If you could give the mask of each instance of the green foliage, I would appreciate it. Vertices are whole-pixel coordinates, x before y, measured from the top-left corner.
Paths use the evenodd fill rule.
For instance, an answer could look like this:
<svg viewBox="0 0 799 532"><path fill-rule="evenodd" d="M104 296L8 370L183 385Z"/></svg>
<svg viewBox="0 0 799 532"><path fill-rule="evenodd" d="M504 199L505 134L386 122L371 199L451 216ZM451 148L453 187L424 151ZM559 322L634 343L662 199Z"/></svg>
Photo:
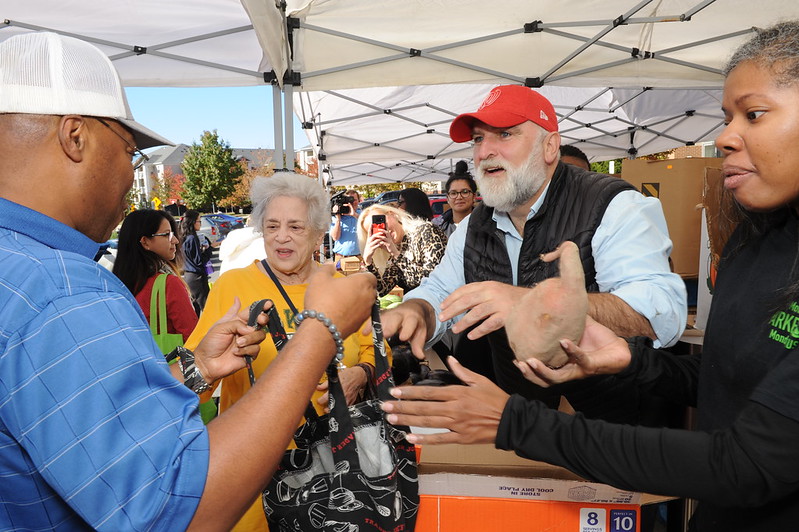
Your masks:
<svg viewBox="0 0 799 532"><path fill-rule="evenodd" d="M183 193L183 197L188 206L195 209L210 206L211 210L216 210L218 201L232 194L240 177L244 172L239 162L235 160L229 144L222 140L214 129L214 132L204 131L200 140L200 144L195 143L189 148L181 166L186 179Z"/></svg>
<svg viewBox="0 0 799 532"><path fill-rule="evenodd" d="M590 167L591 171L595 172L608 174L610 173L609 169L610 161L599 161L590 163ZM621 169L622 159L615 159L615 173L620 173Z"/></svg>
<svg viewBox="0 0 799 532"><path fill-rule="evenodd" d="M274 173L274 164L271 160L255 169L246 169L242 176L238 180L232 193L219 201L219 205L226 208L236 208L251 207L250 192L251 182L258 177L271 177Z"/></svg>

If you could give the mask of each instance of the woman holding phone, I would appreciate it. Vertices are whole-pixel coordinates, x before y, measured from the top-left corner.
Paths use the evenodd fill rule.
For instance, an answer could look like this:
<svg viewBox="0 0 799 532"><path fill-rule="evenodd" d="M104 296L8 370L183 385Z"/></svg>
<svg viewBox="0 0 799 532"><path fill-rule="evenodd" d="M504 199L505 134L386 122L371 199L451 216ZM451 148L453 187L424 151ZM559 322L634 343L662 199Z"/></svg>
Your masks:
<svg viewBox="0 0 799 532"><path fill-rule="evenodd" d="M385 205L371 205L361 213L358 223L358 241L367 270L377 276L377 287L380 296L387 295L396 285L406 291L413 289L437 266L443 256L446 245L446 236L429 221L417 218L402 210Z"/></svg>

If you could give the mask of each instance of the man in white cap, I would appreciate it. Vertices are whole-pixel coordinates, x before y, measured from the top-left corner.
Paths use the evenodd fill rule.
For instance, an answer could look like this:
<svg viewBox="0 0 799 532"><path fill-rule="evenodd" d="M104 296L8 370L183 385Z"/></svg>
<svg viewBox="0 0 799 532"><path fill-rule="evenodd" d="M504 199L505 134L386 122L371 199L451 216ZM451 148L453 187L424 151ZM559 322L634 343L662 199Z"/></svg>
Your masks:
<svg viewBox="0 0 799 532"><path fill-rule="evenodd" d="M181 530L198 527L214 530L230 529L270 478L336 345L326 327L317 320L307 320L269 371L236 406L205 427L199 417L196 393L209 388L215 380L244 367L243 355L256 354L265 333L246 326L246 311L236 315L237 306L216 324L194 352L179 352L183 384L172 377L136 302L119 280L92 260L121 219L133 177L133 163L143 156L139 150L169 142L132 120L120 81L109 59L98 49L79 40L48 33L25 33L0 42L0 480L0 528L15 530ZM364 275L332 281L332 267L315 276L305 298L306 307L324 311L347 336L366 320L374 295L374 278Z"/></svg>
<svg viewBox="0 0 799 532"><path fill-rule="evenodd" d="M424 342L434 341L449 327L455 334L474 326L468 337L474 339L487 335L492 350L482 356L491 357L496 382L508 393L517 393L556 406L562 394L585 415L621 422L640 422L648 407L637 388L623 386L611 379L600 378L543 389L526 379L513 363L515 359L503 327L515 302L534 284L558 274L556 263L544 263L538 258L569 239L579 246L589 297L589 315L623 336L643 335L652 338L657 345L671 345L679 339L686 322L686 291L683 281L669 270L668 260L671 244L659 200L646 198L621 179L584 171L559 162L560 139L556 113L551 103L539 93L523 86L494 87L477 112L459 115L450 126L450 137L456 142L473 141L476 178L483 201L450 237L443 261L418 288L406 294L403 304L384 314L383 325L386 336L398 333L401 340L409 340L415 354L422 358Z"/></svg>

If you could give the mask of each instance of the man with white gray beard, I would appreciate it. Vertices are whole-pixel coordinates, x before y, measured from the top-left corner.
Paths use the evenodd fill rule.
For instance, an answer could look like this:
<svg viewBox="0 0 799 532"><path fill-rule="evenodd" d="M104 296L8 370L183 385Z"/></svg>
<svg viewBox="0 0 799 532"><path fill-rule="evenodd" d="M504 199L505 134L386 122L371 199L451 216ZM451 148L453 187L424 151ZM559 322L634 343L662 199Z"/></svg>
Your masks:
<svg viewBox="0 0 799 532"><path fill-rule="evenodd" d="M409 341L415 356L422 358L425 343L432 344L450 327L455 334L473 327L468 334L470 340L487 336L491 351L480 354L491 359L493 378L504 390L556 406L562 395L583 414L616 422L641 423L649 405L638 389L611 377L598 377L543 389L526 380L513 363L514 358L503 327L515 302L535 284L558 274L557 264L540 261L540 254L551 251L568 239L579 246L589 299L589 314L621 336L649 336L657 347L675 344L684 330L687 312L685 284L669 269L668 258L672 246L659 200L645 197L623 180L560 163L560 140L556 113L551 103L539 93L522 86L500 86L493 89L476 112L459 115L449 129L454 142L473 142L476 178L483 201L451 236L442 262L418 288L406 294L403 304L383 314L385 336L398 335L400 340Z"/></svg>

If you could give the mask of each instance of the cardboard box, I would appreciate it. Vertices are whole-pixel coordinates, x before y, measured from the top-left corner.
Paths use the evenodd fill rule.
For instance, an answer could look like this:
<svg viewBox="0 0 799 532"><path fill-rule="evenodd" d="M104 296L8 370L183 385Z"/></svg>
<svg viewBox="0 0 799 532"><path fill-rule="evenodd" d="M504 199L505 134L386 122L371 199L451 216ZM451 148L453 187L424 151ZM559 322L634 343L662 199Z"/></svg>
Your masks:
<svg viewBox="0 0 799 532"><path fill-rule="evenodd" d="M439 445L422 447L419 471L420 505L416 532L496 532L512 530L559 532L640 532L641 506L671 499L618 489L607 485L586 481L563 468L520 458L513 453L495 449L492 445Z"/></svg>
<svg viewBox="0 0 799 532"><path fill-rule="evenodd" d="M685 278L696 279L698 275L701 221L701 210L697 206L702 203L705 172L707 168L721 168L721 158L687 158L688 159L648 160L639 159L623 161L621 177L633 185L645 195L660 198L673 246L671 257L675 272Z"/></svg>
<svg viewBox="0 0 799 532"><path fill-rule="evenodd" d="M348 257L342 257L340 260L340 270L345 274L358 272L361 271L361 261L359 257L355 256Z"/></svg>

